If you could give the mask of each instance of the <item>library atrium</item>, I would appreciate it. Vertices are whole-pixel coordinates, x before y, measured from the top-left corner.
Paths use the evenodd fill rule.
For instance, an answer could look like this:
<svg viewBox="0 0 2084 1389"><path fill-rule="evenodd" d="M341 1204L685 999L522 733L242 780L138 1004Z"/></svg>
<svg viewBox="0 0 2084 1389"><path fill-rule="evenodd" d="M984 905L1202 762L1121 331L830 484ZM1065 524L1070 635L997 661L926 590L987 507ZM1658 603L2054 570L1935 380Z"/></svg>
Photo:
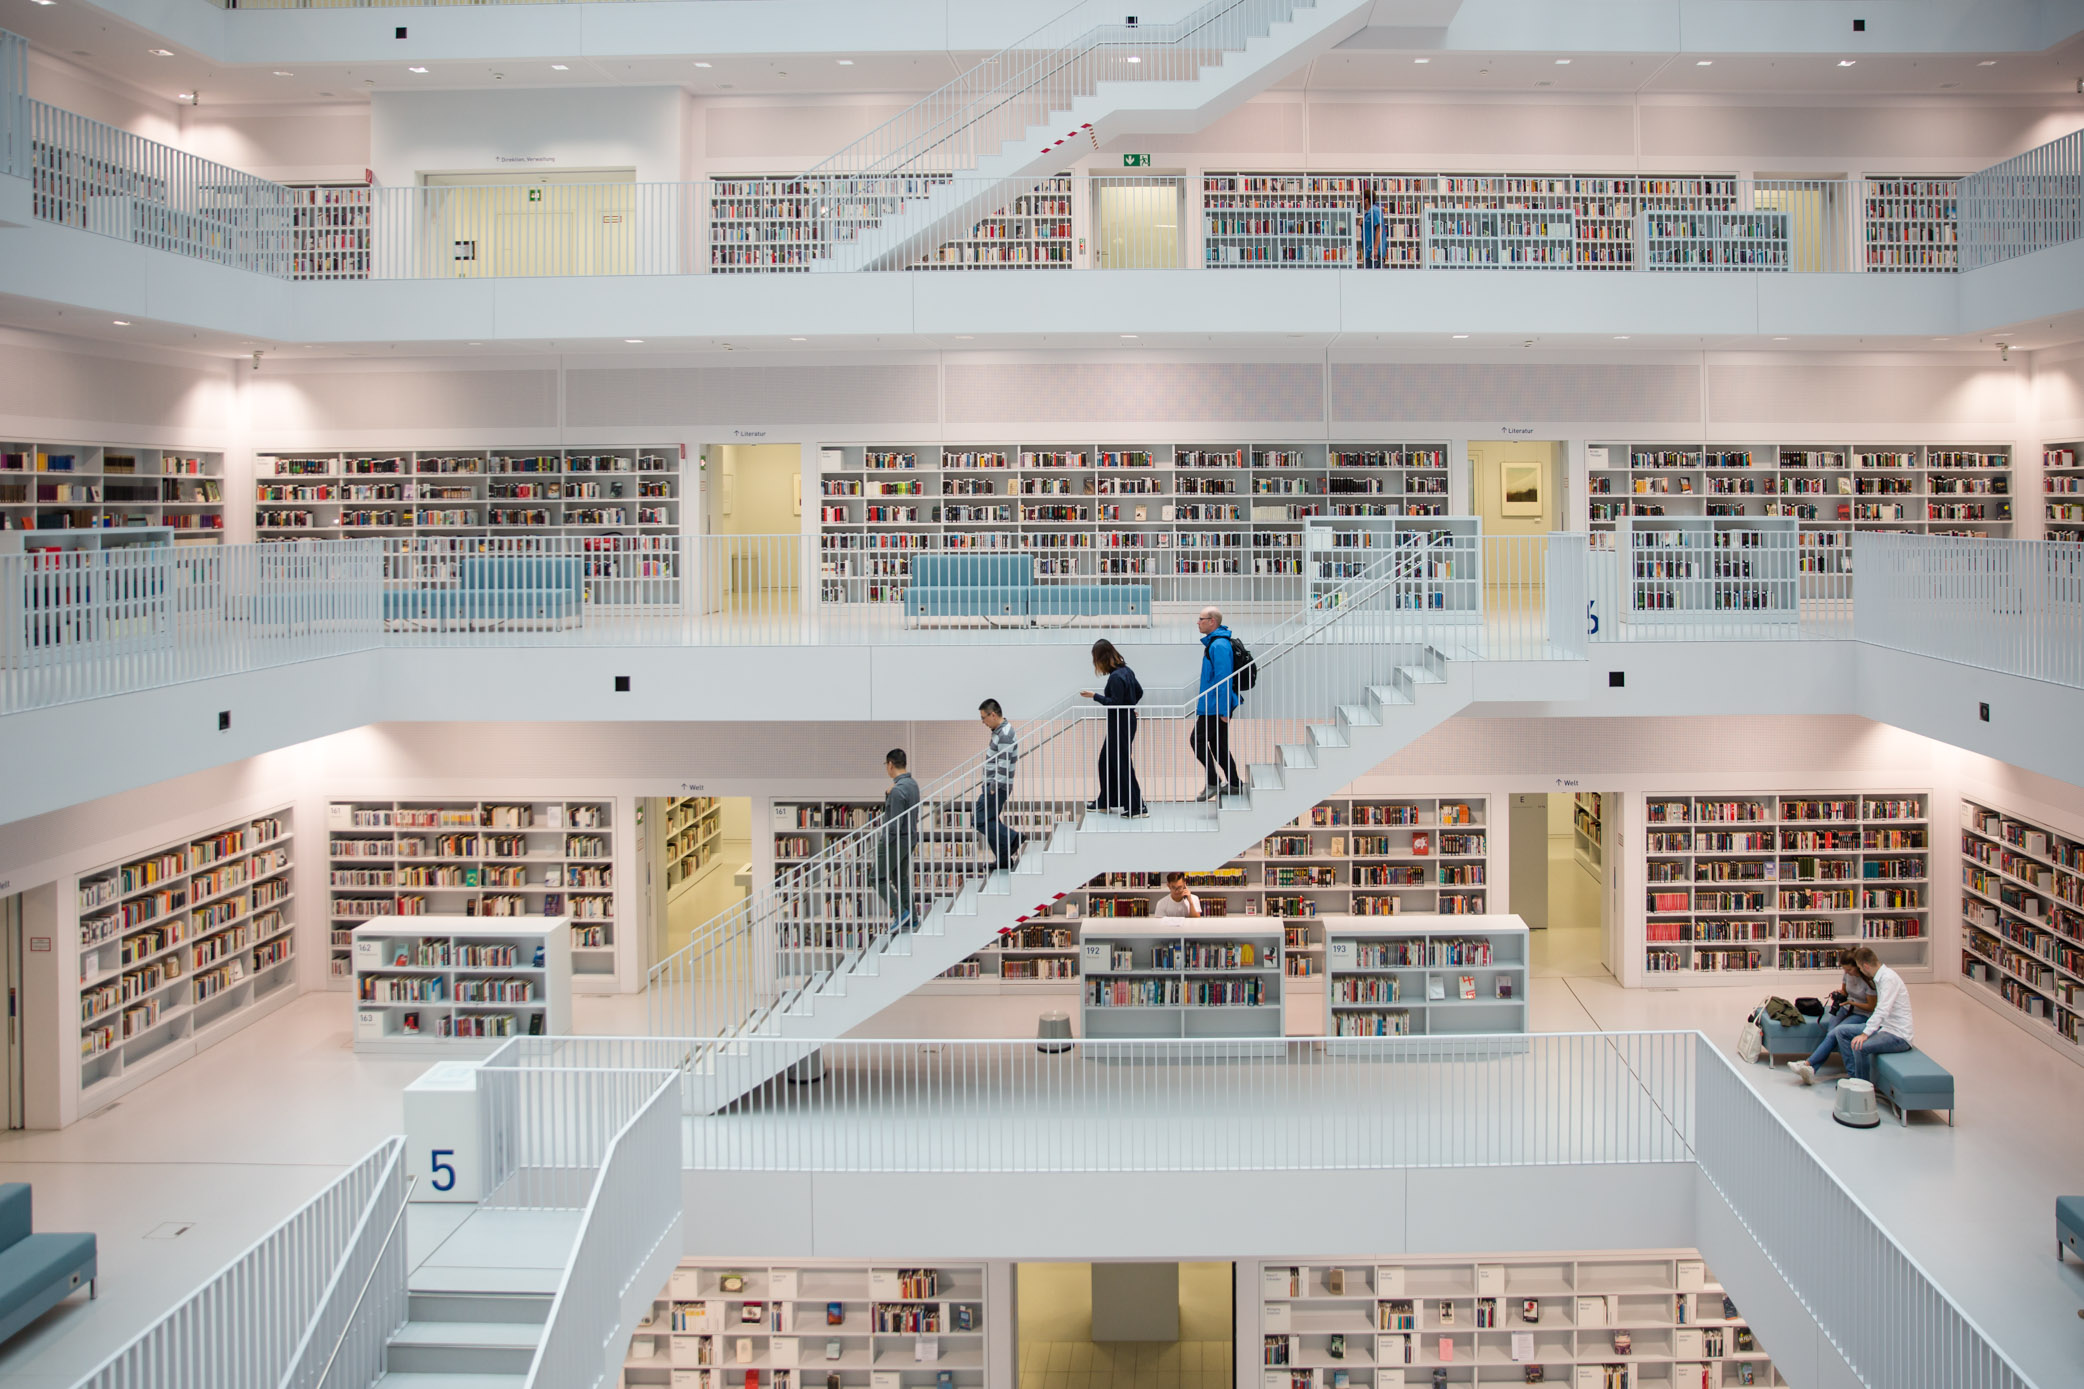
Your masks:
<svg viewBox="0 0 2084 1389"><path fill-rule="evenodd" d="M2053 1389L2084 1381L2084 2L2045 0L0 0L0 982L7 1000L0 1166L0 1384L21 1389Z"/></svg>

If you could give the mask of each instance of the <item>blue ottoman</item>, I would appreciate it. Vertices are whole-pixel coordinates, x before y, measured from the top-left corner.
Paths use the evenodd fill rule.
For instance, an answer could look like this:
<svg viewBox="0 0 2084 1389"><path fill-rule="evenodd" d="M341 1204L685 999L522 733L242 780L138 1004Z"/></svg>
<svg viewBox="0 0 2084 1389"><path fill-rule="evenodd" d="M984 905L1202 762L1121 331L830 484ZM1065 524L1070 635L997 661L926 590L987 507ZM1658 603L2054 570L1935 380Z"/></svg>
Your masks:
<svg viewBox="0 0 2084 1389"><path fill-rule="evenodd" d="M92 1233L33 1233L31 1188L21 1183L0 1184L0 1341L7 1340L85 1283L93 1297L97 1272L97 1241Z"/></svg>
<svg viewBox="0 0 2084 1389"><path fill-rule="evenodd" d="M2056 1199L2058 1260L2062 1260L2065 1249L2084 1258L2084 1219L2084 1196L2063 1196Z"/></svg>
<svg viewBox="0 0 2084 1389"><path fill-rule="evenodd" d="M1925 1053L1912 1051L1879 1055L1873 1062L1872 1079L1877 1094L1897 1109L1900 1123L1907 1125L1907 1112L1914 1109L1947 1111L1948 1123L1952 1127L1955 1096L1954 1077Z"/></svg>
<svg viewBox="0 0 2084 1389"><path fill-rule="evenodd" d="M1808 1057L1823 1040L1826 1031L1822 1019L1806 1019L1802 1024L1790 1026L1768 1021L1763 1024L1763 1038L1762 1053L1769 1065L1783 1056Z"/></svg>

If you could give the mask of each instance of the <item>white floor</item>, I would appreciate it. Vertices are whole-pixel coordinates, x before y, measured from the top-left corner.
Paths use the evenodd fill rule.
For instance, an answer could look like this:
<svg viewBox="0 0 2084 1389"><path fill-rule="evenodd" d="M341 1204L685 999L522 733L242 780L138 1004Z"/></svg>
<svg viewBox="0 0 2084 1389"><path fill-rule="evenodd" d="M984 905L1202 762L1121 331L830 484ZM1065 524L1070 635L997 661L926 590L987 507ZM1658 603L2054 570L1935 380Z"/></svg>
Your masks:
<svg viewBox="0 0 2084 1389"><path fill-rule="evenodd" d="M400 1092L422 1063L357 1057L349 1046L349 999L338 993L303 998L98 1115L60 1133L0 1133L0 1180L34 1182L38 1228L94 1230L100 1239L101 1299L71 1299L0 1348L0 1380L13 1389L64 1389L401 1124ZM1745 1076L2043 1389L2084 1383L2084 1264L2055 1262L2051 1208L2055 1195L2084 1191L2084 1071L1949 982L1912 987L1919 1043L1948 1064L1962 1083L1958 1128L1930 1115L1864 1132L1831 1123L1829 1087L1801 1088L1783 1068L1746 1067ZM1726 1050L1759 990L1751 985L1624 991L1601 966L1597 925L1588 890L1552 888L1555 926L1537 936L1530 1001L1532 1028L1545 1032L1699 1028ZM593 1034L642 1031L643 1000L632 997L575 999L576 1028ZM423 1217L412 1230L415 1262L498 1267L505 1259L450 1241Z"/></svg>

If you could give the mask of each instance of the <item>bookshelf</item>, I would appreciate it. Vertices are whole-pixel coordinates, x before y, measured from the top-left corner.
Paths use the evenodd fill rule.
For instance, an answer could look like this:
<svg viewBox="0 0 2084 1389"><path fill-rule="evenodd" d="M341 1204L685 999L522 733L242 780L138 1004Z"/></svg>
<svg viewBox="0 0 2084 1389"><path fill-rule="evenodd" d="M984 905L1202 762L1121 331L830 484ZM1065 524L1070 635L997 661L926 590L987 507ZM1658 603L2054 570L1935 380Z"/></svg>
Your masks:
<svg viewBox="0 0 2084 1389"><path fill-rule="evenodd" d="M1446 444L1135 443L1058 441L1038 443L840 446L823 451L820 475L820 589L825 602L901 602L914 554L963 551L1013 551L1033 556L1037 581L1148 583L1159 602L1172 599L1176 580L1223 576L1235 592L1275 600L1302 595L1304 527L1313 519L1444 516L1450 506Z"/></svg>
<svg viewBox="0 0 2084 1389"><path fill-rule="evenodd" d="M1627 620L1638 624L1697 623L1724 616L1752 625L1778 621L1793 625L1800 616L1800 581L1797 521L1790 518L1629 516L1623 528L1628 567Z"/></svg>
<svg viewBox="0 0 2084 1389"><path fill-rule="evenodd" d="M1673 210L1645 212L1641 220L1644 268L1651 270L1717 270L1738 269L1773 272L1791 271L1791 213L1774 211L1729 211Z"/></svg>
<svg viewBox="0 0 2084 1389"><path fill-rule="evenodd" d="M1467 268L1528 267L1575 268L1576 231L1573 212L1557 209L1440 207L1428 205L1421 211L1425 230L1424 265L1428 268Z"/></svg>
<svg viewBox="0 0 2084 1389"><path fill-rule="evenodd" d="M1963 944L1961 973L1970 992L2074 1060L2084 1060L2080 1018L2084 1018L2084 841L2058 834L2039 822L1966 800L1961 807Z"/></svg>
<svg viewBox="0 0 2084 1389"><path fill-rule="evenodd" d="M1592 443L1587 448L1588 527L1594 532L1613 532L1629 517L1777 518L1798 521L1806 565L1849 563L1849 555L1833 555L1850 529L2009 538L2013 521L2011 456L2009 445L1856 444L1803 442L1774 445L1626 443Z"/></svg>
<svg viewBox="0 0 2084 1389"><path fill-rule="evenodd" d="M1494 1256L1486 1259L1261 1263L1257 1342L1263 1389L1385 1389L1448 1384L1546 1383L1573 1389L1718 1389L1725 1386L1786 1384L1733 1303L1694 1250L1610 1252L1576 1257L1553 1255Z"/></svg>
<svg viewBox="0 0 2084 1389"><path fill-rule="evenodd" d="M676 896L704 872L720 852L722 841L722 812L720 799L711 797L670 797L664 803L664 829L665 883L669 896Z"/></svg>
<svg viewBox="0 0 2084 1389"><path fill-rule="evenodd" d="M1082 923L1080 969L1084 980L1081 1036L1086 1042L1154 1038L1280 1038L1285 1035L1282 1005L1282 922L1272 917L1238 916L1219 919L1088 920Z"/></svg>
<svg viewBox="0 0 2084 1389"><path fill-rule="evenodd" d="M177 544L214 544L222 541L224 525L224 457L223 453L113 445L58 444L0 441L0 531L84 531L164 528Z"/></svg>
<svg viewBox="0 0 2084 1389"><path fill-rule="evenodd" d="M1865 179L1864 202L1865 268L1868 273L1917 273L1958 271L1958 180L1877 175Z"/></svg>
<svg viewBox="0 0 2084 1389"><path fill-rule="evenodd" d="M1202 233L1204 266L1221 268L1282 266L1351 267L1357 263L1362 193L1368 178L1361 175L1290 173L1209 173L1202 179ZM1411 238L1393 233L1396 255Z"/></svg>
<svg viewBox="0 0 2084 1389"><path fill-rule="evenodd" d="M492 921L481 917L431 916L374 916L350 933L355 1007L354 1050L363 1054L486 1056L512 1036L570 1034L570 919L562 917Z"/></svg>
<svg viewBox="0 0 2084 1389"><path fill-rule="evenodd" d="M1931 969L1929 792L1828 791L1801 793L1649 794L1645 801L1644 852L1645 969L1662 982L1711 982L1732 973L1776 971L1836 976L1838 952L1855 945L1872 946L1884 963L1906 973Z"/></svg>
<svg viewBox="0 0 2084 1389"><path fill-rule="evenodd" d="M943 243L918 258L918 268L965 268L1070 269L1074 267L1073 178L1068 174L1060 174L1043 181L972 224L967 236Z"/></svg>
<svg viewBox="0 0 2084 1389"><path fill-rule="evenodd" d="M1603 881L1603 797L1601 793L1574 793L1572 811L1574 855L1578 863Z"/></svg>
<svg viewBox="0 0 2084 1389"><path fill-rule="evenodd" d="M571 971L581 990L610 991L614 983L617 909L612 798L340 800L328 803L330 977L336 987L349 987L353 974L353 929L378 917L567 918Z"/></svg>
<svg viewBox="0 0 2084 1389"><path fill-rule="evenodd" d="M620 1383L629 1389L828 1389L984 1389L991 1327L983 1265L891 1266L815 1263L781 1264L686 1262L677 1267L633 1336Z"/></svg>
<svg viewBox="0 0 2084 1389"><path fill-rule="evenodd" d="M807 179L800 175L711 176L709 203L710 273L807 272L814 263L831 255L834 247L873 231L885 217L902 208L906 200L928 195L951 178L944 173L859 179ZM983 241L992 228L1007 229L1016 221L1010 205L974 226L971 242ZM1028 244L1038 244L1043 239L1030 219ZM1054 205L1046 196L1035 206L1045 208ZM1053 213L1045 226L1054 227Z"/></svg>
<svg viewBox="0 0 2084 1389"><path fill-rule="evenodd" d="M1430 515L1426 517L1312 517L1304 522L1304 562L1312 607L1336 604L1341 586L1366 575L1396 547L1430 542L1436 549L1420 570L1398 579L1392 589L1394 607L1424 611L1443 623L1480 621L1482 607L1481 524L1479 518Z"/></svg>
<svg viewBox="0 0 2084 1389"><path fill-rule="evenodd" d="M633 552L613 574L642 577L632 566L654 549L653 574L671 574L672 539L681 529L682 462L679 445L628 447L346 451L262 451L258 455L254 516L258 540L351 537L482 537L565 536L622 541L611 553Z"/></svg>
<svg viewBox="0 0 2084 1389"><path fill-rule="evenodd" d="M2084 462L2084 442L2073 441L2049 445L2043 453L2043 487L2045 506L2045 539L2084 542Z"/></svg>
<svg viewBox="0 0 2084 1389"><path fill-rule="evenodd" d="M1471 916L1414 916L1389 924L1376 917L1340 916L1325 918L1327 1036L1368 1037L1527 1032L1529 930L1517 916L1487 914Z"/></svg>
<svg viewBox="0 0 2084 1389"><path fill-rule="evenodd" d="M287 212L291 278L299 280L341 280L370 278L372 243L372 190L363 183L301 183L285 185L289 192Z"/></svg>
<svg viewBox="0 0 2084 1389"><path fill-rule="evenodd" d="M91 1112L158 1069L161 1059L181 1059L237 1030L296 994L292 816L287 806L259 816L244 817L79 876L74 883L78 948L79 1113Z"/></svg>

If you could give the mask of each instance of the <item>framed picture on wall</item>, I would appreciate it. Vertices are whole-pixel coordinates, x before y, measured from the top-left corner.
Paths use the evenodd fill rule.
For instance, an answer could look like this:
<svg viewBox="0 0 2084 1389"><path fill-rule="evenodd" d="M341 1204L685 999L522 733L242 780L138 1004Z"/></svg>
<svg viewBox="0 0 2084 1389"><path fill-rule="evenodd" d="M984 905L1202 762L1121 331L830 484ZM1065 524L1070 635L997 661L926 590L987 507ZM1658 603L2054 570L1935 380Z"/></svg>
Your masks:
<svg viewBox="0 0 2084 1389"><path fill-rule="evenodd" d="M1542 467L1536 463L1508 463L1500 464L1500 514L1504 516L1539 516L1543 514Z"/></svg>

